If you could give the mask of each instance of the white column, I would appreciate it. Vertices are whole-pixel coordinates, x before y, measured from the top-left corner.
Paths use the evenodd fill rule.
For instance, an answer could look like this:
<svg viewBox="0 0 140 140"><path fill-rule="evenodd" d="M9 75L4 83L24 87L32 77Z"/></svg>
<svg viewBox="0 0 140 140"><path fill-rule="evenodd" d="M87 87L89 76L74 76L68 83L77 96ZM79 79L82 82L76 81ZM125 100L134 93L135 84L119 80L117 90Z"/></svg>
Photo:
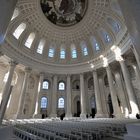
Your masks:
<svg viewBox="0 0 140 140"><path fill-rule="evenodd" d="M123 87L122 79L121 78L120 73L116 72L118 73L115 73L115 79L118 86L118 91L120 92L118 92L120 95L120 99L122 104L124 117L128 118L129 114L129 112L126 99L125 93Z"/></svg>
<svg viewBox="0 0 140 140"><path fill-rule="evenodd" d="M14 72L15 68L17 64L17 63L13 61L11 61L10 64L9 73L8 78L3 91L2 101L0 107L0 126L2 122L2 120L3 120L7 105L10 95L11 92L10 91L11 84Z"/></svg>
<svg viewBox="0 0 140 140"><path fill-rule="evenodd" d="M115 117L122 117L121 111L120 111L118 102L117 97L117 93L115 88L113 84L113 78L110 68L110 66L107 66L106 68L109 85L109 89L110 89L111 96L113 107L114 113L113 113Z"/></svg>
<svg viewBox="0 0 140 140"><path fill-rule="evenodd" d="M105 117L109 117L107 106L107 93L106 95L104 84L105 86L104 82L103 77L100 77L99 80L99 87L101 95L102 101L102 105L104 116Z"/></svg>
<svg viewBox="0 0 140 140"><path fill-rule="evenodd" d="M86 110L86 100L85 95L84 82L84 75L82 74L80 74L80 94L81 92L80 98L81 102L80 100L81 104L81 112L80 117L82 118L86 118L87 113Z"/></svg>
<svg viewBox="0 0 140 140"><path fill-rule="evenodd" d="M54 75L53 78L53 84L52 97L51 108L52 106L51 111L50 117L57 117L57 111L56 113L57 107L57 75Z"/></svg>
<svg viewBox="0 0 140 140"><path fill-rule="evenodd" d="M38 93L36 97L36 101L35 110L33 117L36 118L41 118L40 109L40 95L42 88L42 86L44 78L44 73L40 73L40 77L38 85Z"/></svg>
<svg viewBox="0 0 140 140"><path fill-rule="evenodd" d="M71 79L70 75L67 75L67 99L66 97L67 101L67 105L66 108L67 106L66 111L66 118L68 118L72 117L71 106Z"/></svg>
<svg viewBox="0 0 140 140"><path fill-rule="evenodd" d="M24 108L26 96L27 93L26 93L28 86L27 87L29 78L31 71L31 70L28 66L27 68L26 66L25 71L24 79L21 91L21 95L20 96L18 109L17 114L17 118L23 118L25 114L24 113Z"/></svg>
<svg viewBox="0 0 140 140"><path fill-rule="evenodd" d="M139 69L140 69L140 57L137 52L135 48L136 47L131 47L136 59Z"/></svg>
<svg viewBox="0 0 140 140"><path fill-rule="evenodd" d="M93 70L94 87L95 93L96 104L97 114L96 112L96 117L103 117L104 116L103 113L101 101L101 97L100 93L99 84L97 73L96 69L94 72Z"/></svg>
<svg viewBox="0 0 140 140"><path fill-rule="evenodd" d="M131 108L131 114L129 115L131 118L135 118L137 113L139 113L139 111L135 95L133 87L131 81L128 69L124 61L124 60L120 61L119 60L121 67L125 83L127 92L128 94L129 99Z"/></svg>
<svg viewBox="0 0 140 140"><path fill-rule="evenodd" d="M15 6L17 2L17 0L0 0L0 44L3 43L7 29L8 26L13 14L15 7Z"/></svg>

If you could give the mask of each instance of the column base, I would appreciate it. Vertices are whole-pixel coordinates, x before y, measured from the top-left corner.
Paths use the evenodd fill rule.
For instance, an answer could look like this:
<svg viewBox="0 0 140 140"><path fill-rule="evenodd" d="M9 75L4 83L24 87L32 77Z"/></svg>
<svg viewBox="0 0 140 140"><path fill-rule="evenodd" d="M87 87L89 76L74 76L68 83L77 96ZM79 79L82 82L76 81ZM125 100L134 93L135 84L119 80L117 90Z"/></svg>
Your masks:
<svg viewBox="0 0 140 140"><path fill-rule="evenodd" d="M95 114L95 118L107 118L107 115L105 114Z"/></svg>
<svg viewBox="0 0 140 140"><path fill-rule="evenodd" d="M50 114L49 117L52 118L56 118L57 116L57 114Z"/></svg>
<svg viewBox="0 0 140 140"><path fill-rule="evenodd" d="M136 114L129 114L129 118L132 119L136 119Z"/></svg>
<svg viewBox="0 0 140 140"><path fill-rule="evenodd" d="M40 114L35 114L34 113L33 118L37 119L41 119L42 117L42 115Z"/></svg>
<svg viewBox="0 0 140 140"><path fill-rule="evenodd" d="M114 114L114 118L123 118L125 117L121 114Z"/></svg>
<svg viewBox="0 0 140 140"><path fill-rule="evenodd" d="M80 118L84 119L88 118L86 116L86 114L80 114Z"/></svg>

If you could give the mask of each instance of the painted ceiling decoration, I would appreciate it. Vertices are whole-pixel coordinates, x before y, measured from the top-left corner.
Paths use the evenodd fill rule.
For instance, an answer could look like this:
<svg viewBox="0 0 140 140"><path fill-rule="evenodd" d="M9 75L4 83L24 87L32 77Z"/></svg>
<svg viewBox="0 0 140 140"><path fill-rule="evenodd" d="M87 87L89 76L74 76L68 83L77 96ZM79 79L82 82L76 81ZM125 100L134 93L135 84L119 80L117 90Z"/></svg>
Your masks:
<svg viewBox="0 0 140 140"><path fill-rule="evenodd" d="M65 26L70 26L75 24L81 21L83 18L85 14L88 4L88 0L41 0L41 2L40 2L42 10L48 20L52 22L52 23L62 27Z"/></svg>

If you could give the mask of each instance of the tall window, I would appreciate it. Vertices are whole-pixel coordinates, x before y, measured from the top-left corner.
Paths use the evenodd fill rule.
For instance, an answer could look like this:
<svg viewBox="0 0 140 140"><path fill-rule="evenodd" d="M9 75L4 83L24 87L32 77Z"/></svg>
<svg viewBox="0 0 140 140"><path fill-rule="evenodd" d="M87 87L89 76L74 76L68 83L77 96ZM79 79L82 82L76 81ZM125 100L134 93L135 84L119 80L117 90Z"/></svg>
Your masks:
<svg viewBox="0 0 140 140"><path fill-rule="evenodd" d="M26 24L25 23L21 23L16 29L13 33L13 35L16 39L20 39L19 38L23 32L26 28Z"/></svg>
<svg viewBox="0 0 140 140"><path fill-rule="evenodd" d="M106 33L105 34L104 38L105 36L105 42L109 43L111 40L110 36Z"/></svg>
<svg viewBox="0 0 140 140"><path fill-rule="evenodd" d="M64 48L61 48L60 53L60 57L61 59L65 59L65 57L66 53Z"/></svg>
<svg viewBox="0 0 140 140"><path fill-rule="evenodd" d="M111 18L108 18L107 20L108 22L112 27L115 33L118 33L120 31L121 27L119 23Z"/></svg>
<svg viewBox="0 0 140 140"><path fill-rule="evenodd" d="M45 40L42 39L39 44L37 49L37 53L42 54L43 53L43 49L45 44Z"/></svg>
<svg viewBox="0 0 140 140"><path fill-rule="evenodd" d="M52 58L54 57L54 48L50 48L48 54L49 57Z"/></svg>
<svg viewBox="0 0 140 140"><path fill-rule="evenodd" d="M42 88L47 90L48 88L49 90L49 82L46 80L44 81L43 82Z"/></svg>
<svg viewBox="0 0 140 140"><path fill-rule="evenodd" d="M86 56L88 55L88 50L85 42L81 42L80 46L81 45L83 55Z"/></svg>
<svg viewBox="0 0 140 140"><path fill-rule="evenodd" d="M28 37L25 43L25 45L27 48L31 48L31 46L35 38L35 33L31 33Z"/></svg>
<svg viewBox="0 0 140 140"><path fill-rule="evenodd" d="M46 97L42 97L41 100L41 109L46 109L48 104L48 101Z"/></svg>
<svg viewBox="0 0 140 140"><path fill-rule="evenodd" d="M100 47L98 43L94 37L92 35L90 39L93 49L96 51L99 51L100 49Z"/></svg>
<svg viewBox="0 0 140 140"><path fill-rule="evenodd" d="M64 98L59 98L58 101L58 108L64 108Z"/></svg>
<svg viewBox="0 0 140 140"><path fill-rule="evenodd" d="M77 58L77 53L76 48L74 44L71 45L71 50L72 58Z"/></svg>
<svg viewBox="0 0 140 140"><path fill-rule="evenodd" d="M16 8L14 11L13 15L11 19L11 21L16 18L19 14L19 10Z"/></svg>
<svg viewBox="0 0 140 140"><path fill-rule="evenodd" d="M59 85L59 90L65 90L65 83L64 82L60 82Z"/></svg>

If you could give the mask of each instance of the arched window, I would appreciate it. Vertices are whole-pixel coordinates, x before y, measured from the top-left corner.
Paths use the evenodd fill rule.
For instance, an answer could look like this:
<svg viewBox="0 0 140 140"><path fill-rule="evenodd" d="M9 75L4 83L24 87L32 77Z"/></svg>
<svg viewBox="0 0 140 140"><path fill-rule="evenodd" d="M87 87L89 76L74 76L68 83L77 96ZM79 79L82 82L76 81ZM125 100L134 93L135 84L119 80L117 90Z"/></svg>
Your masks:
<svg viewBox="0 0 140 140"><path fill-rule="evenodd" d="M61 59L65 59L66 53L64 48L61 48L60 53L60 57Z"/></svg>
<svg viewBox="0 0 140 140"><path fill-rule="evenodd" d="M27 48L31 48L31 46L35 38L35 33L31 33L28 37L25 43L25 45Z"/></svg>
<svg viewBox="0 0 140 140"><path fill-rule="evenodd" d="M111 26L114 32L117 33L119 32L121 28L120 24L111 18L108 18L107 21Z"/></svg>
<svg viewBox="0 0 140 140"><path fill-rule="evenodd" d="M48 88L49 90L49 82L46 80L44 81L43 82L42 88L47 90Z"/></svg>
<svg viewBox="0 0 140 140"><path fill-rule="evenodd" d="M64 82L60 82L59 85L59 90L65 90L65 83Z"/></svg>
<svg viewBox="0 0 140 140"><path fill-rule="evenodd" d="M42 97L41 100L41 109L46 109L48 104L48 101L46 97Z"/></svg>
<svg viewBox="0 0 140 140"><path fill-rule="evenodd" d="M43 49L45 44L45 40L43 39L42 39L39 44L37 49L37 53L42 54L43 53Z"/></svg>
<svg viewBox="0 0 140 140"><path fill-rule="evenodd" d="M19 10L16 8L14 11L13 15L11 19L11 21L16 18L19 14Z"/></svg>
<svg viewBox="0 0 140 140"><path fill-rule="evenodd" d="M48 57L53 58L54 56L54 48L49 48Z"/></svg>
<svg viewBox="0 0 140 140"><path fill-rule="evenodd" d="M58 108L64 108L64 98L59 98L58 101Z"/></svg>
<svg viewBox="0 0 140 140"><path fill-rule="evenodd" d="M87 46L85 42L81 42L81 44L80 44L82 49L82 53L85 57L86 56L88 55L88 51Z"/></svg>
<svg viewBox="0 0 140 140"><path fill-rule="evenodd" d="M19 25L13 33L13 36L17 39L19 39L20 36L26 28L26 24L24 23L23 23Z"/></svg>
<svg viewBox="0 0 140 140"><path fill-rule="evenodd" d="M90 41L94 50L97 51L101 50L100 49L100 45L99 44L93 36L91 36Z"/></svg>
<svg viewBox="0 0 140 140"><path fill-rule="evenodd" d="M71 47L71 52L72 58L77 58L77 53L76 48L74 44L72 44Z"/></svg>
<svg viewBox="0 0 140 140"><path fill-rule="evenodd" d="M105 37L105 42L109 43L111 40L110 36L106 33L105 32L104 39Z"/></svg>

